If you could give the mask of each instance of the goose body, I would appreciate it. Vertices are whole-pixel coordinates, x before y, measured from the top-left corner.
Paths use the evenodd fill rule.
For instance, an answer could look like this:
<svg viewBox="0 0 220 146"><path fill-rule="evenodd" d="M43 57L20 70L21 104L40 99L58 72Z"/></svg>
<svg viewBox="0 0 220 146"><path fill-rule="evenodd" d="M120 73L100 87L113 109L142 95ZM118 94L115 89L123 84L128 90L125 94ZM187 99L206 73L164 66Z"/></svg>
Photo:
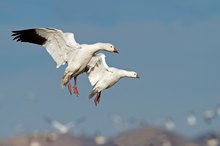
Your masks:
<svg viewBox="0 0 220 146"><path fill-rule="evenodd" d="M84 72L87 65L95 53L100 50L104 50L106 51L118 53L117 49L111 44L109 43L105 43L85 44L81 44L77 43L74 37L74 33L64 32L58 29L52 28L31 28L33 29L28 29L15 31L11 31L13 32L12 36L14 36L14 40L22 42L27 42L40 45L44 47L51 56L56 63L56 67L58 68L62 65L67 64L64 75L61 82L62 86L64 86L68 85L68 87L70 94L72 94L71 83L70 85L70 81L74 76L74 84L73 91L76 96L78 96L78 92L77 88L76 83L77 76Z"/></svg>
<svg viewBox="0 0 220 146"><path fill-rule="evenodd" d="M122 78L126 77L133 78L139 78L138 74L137 73L133 71L129 71L108 66L105 60L105 55L101 53L94 55L90 61L87 66L88 70L87 69L88 78L90 82L93 87L91 92L90 93L89 98L91 98L96 94L97 94L95 99L94 101L96 105L100 102L101 93L102 91L111 87L115 84Z"/></svg>

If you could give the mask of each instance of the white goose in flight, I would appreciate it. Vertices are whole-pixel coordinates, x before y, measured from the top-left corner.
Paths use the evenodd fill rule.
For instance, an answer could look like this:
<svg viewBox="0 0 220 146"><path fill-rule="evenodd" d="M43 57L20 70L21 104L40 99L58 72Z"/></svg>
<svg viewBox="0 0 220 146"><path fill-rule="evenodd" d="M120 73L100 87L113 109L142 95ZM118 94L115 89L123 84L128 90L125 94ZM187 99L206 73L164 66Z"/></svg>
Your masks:
<svg viewBox="0 0 220 146"><path fill-rule="evenodd" d="M41 45L46 48L46 49L56 63L58 68L62 65L67 64L64 75L62 79L62 86L68 86L68 91L69 89L70 94L72 94L72 89L70 82L70 81L74 76L74 82L73 91L76 96L78 96L78 91L76 83L77 77L80 74L84 72L87 65L95 53L100 50L104 50L106 51L118 53L117 49L111 44L110 43L106 43L84 44L80 44L75 41L73 33L66 32L62 32L61 30L53 28L33 28L31 29L12 31L13 32L12 36L14 36L14 40L22 42L27 42L36 44Z"/></svg>
<svg viewBox="0 0 220 146"><path fill-rule="evenodd" d="M73 128L79 124L85 121L85 118L83 117L79 118L72 122L66 123L65 124L56 120L53 119L49 117L45 117L45 119L44 117L45 121L52 125L57 131L59 131L60 134L65 134L67 133Z"/></svg>
<svg viewBox="0 0 220 146"><path fill-rule="evenodd" d="M91 92L90 93L89 98L92 98L96 93L96 97L94 101L96 106L100 101L101 93L102 91L111 87L116 83L122 78L124 77L135 78L139 78L138 74L136 72L132 71L128 71L112 67L109 67L106 63L105 59L105 55L102 53L98 53L100 54L95 54L90 61L87 66L87 70L88 78L90 82L93 87Z"/></svg>

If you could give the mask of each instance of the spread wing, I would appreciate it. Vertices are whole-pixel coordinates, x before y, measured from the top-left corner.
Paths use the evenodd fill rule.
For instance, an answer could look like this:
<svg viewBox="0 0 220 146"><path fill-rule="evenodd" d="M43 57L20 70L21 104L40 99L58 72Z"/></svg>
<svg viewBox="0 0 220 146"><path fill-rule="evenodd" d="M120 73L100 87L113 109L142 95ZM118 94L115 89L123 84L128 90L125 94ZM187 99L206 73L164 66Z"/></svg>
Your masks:
<svg viewBox="0 0 220 146"><path fill-rule="evenodd" d="M60 122L55 120L54 120L49 117L45 117L45 121L52 125L54 128L59 129L65 125Z"/></svg>
<svg viewBox="0 0 220 146"><path fill-rule="evenodd" d="M14 36L13 40L19 41L22 42L27 42L36 44L41 45L46 48L46 49L48 52L52 57L57 64L57 68L66 63L67 63L70 58L70 56L74 55L74 51L78 51L76 50L80 48L80 45L76 42L74 38L74 34L72 33L65 32L65 33L60 30L53 28L35 28L31 29L21 30L16 31L12 31L12 36Z"/></svg>
<svg viewBox="0 0 220 146"><path fill-rule="evenodd" d="M103 79L103 76L109 72L110 72L110 68L109 67L106 63L105 59L105 55L102 53L98 53L100 54L95 54L90 61L87 66L88 70L87 72L88 76L88 78L92 86L94 86L102 77Z"/></svg>

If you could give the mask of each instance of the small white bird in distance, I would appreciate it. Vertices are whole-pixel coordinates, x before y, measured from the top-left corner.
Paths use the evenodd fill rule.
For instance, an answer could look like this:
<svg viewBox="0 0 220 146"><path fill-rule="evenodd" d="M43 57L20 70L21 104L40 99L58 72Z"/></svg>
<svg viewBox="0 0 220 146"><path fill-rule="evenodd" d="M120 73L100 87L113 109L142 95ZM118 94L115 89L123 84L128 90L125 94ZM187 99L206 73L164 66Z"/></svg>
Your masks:
<svg viewBox="0 0 220 146"><path fill-rule="evenodd" d="M67 133L73 128L77 125L83 122L85 119L84 117L78 118L80 119L75 120L75 122L71 122L64 124L56 120L54 120L48 117L46 117L44 118L46 122L50 123L55 129L59 131L60 134L65 134Z"/></svg>
<svg viewBox="0 0 220 146"><path fill-rule="evenodd" d="M137 73L133 71L129 71L108 66L105 60L105 55L102 53L98 53L100 54L95 54L90 61L87 66L87 70L88 78L90 82L93 87L91 92L90 93L89 98L92 98L96 93L96 97L94 100L96 107L99 102L100 102L101 94L102 91L111 87L115 84L122 78L126 77L133 78L139 78L138 74Z"/></svg>
<svg viewBox="0 0 220 146"><path fill-rule="evenodd" d="M170 130L168 131L174 130L175 126L175 124L172 118L170 117L168 117L165 121L164 123L165 129Z"/></svg>
<svg viewBox="0 0 220 146"><path fill-rule="evenodd" d="M212 110L206 110L204 113L204 121L208 124L210 124L213 120L215 117L215 112Z"/></svg>
<svg viewBox="0 0 220 146"><path fill-rule="evenodd" d="M71 79L74 78L74 82L73 91L76 96L78 96L77 81L77 76L84 72L87 65L94 54L96 52L100 50L108 51L111 52L118 53L117 49L111 44L109 43L105 43L85 44L81 44L77 43L74 37L74 33L64 32L58 29L52 28L32 28L30 29L12 31L13 40L19 41L22 42L27 42L40 45L44 47L51 56L56 63L58 68L62 65L67 64L67 66L61 82L62 86L68 86L68 91L69 89L70 94L72 94L72 89L70 82Z"/></svg>
<svg viewBox="0 0 220 146"><path fill-rule="evenodd" d="M105 136L101 135L97 135L97 137L96 135L94 140L97 145L102 145L106 144L108 140L107 139Z"/></svg>
<svg viewBox="0 0 220 146"><path fill-rule="evenodd" d="M196 116L194 112L189 112L186 119L187 120L187 124L191 126L195 126L197 124L197 120Z"/></svg>

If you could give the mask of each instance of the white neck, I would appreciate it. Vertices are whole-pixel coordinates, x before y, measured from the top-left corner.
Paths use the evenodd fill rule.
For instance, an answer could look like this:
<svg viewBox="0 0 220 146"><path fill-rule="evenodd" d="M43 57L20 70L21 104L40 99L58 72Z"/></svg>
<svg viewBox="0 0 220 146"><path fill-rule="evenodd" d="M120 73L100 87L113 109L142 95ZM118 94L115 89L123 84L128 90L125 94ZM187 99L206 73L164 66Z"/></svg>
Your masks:
<svg viewBox="0 0 220 146"><path fill-rule="evenodd" d="M134 77L132 76L133 72L132 71L122 70L120 70L121 76L124 77Z"/></svg>
<svg viewBox="0 0 220 146"><path fill-rule="evenodd" d="M106 43L101 43L100 42L93 44L89 45L92 51L96 52L100 50L101 50L110 51L104 48L106 48Z"/></svg>

